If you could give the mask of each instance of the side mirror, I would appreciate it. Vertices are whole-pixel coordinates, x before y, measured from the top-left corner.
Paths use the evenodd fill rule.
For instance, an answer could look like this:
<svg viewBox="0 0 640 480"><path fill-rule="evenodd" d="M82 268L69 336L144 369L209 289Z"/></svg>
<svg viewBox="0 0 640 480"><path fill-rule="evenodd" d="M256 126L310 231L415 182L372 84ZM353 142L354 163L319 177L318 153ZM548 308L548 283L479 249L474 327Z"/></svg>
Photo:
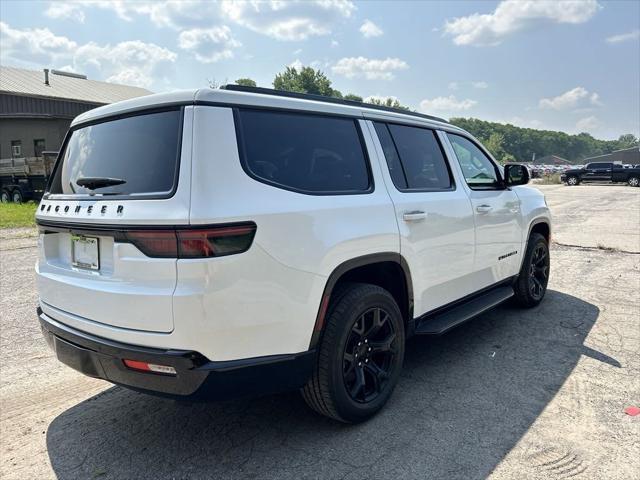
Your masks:
<svg viewBox="0 0 640 480"><path fill-rule="evenodd" d="M524 185L529 183L530 177L529 171L527 167L523 165L517 164L509 164L504 167L504 175L506 186L511 186Z"/></svg>

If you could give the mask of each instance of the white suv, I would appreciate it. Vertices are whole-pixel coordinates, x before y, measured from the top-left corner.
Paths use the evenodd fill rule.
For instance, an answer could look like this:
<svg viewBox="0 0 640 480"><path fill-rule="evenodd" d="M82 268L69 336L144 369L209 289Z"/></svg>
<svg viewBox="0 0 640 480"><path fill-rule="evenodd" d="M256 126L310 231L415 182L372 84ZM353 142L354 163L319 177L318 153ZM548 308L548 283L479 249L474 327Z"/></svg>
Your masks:
<svg viewBox="0 0 640 480"><path fill-rule="evenodd" d="M231 86L217 90L210 89L148 96L98 108L76 118L67 136L45 195L36 212L40 232L38 270L39 318L45 335L60 361L86 374L141 391L182 398L220 398L301 388L306 401L318 412L348 423L369 418L387 402L398 380L407 337L417 334L439 334L511 297L527 308L538 304L544 296L549 273L550 215L542 193L526 186L529 171L521 165L498 166L487 151L465 131L434 117L357 103L262 89Z"/></svg>

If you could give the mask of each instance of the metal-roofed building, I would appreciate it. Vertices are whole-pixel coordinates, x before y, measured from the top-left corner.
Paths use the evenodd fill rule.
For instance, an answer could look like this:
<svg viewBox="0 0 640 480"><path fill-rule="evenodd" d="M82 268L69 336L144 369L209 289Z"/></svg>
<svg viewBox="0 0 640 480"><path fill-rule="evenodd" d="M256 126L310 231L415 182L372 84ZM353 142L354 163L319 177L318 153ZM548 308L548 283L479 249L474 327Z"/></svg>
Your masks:
<svg viewBox="0 0 640 480"><path fill-rule="evenodd" d="M0 66L0 159L40 157L43 150L58 150L73 118L82 113L100 106L153 93L142 88L90 80L86 76L54 70L37 71L18 68Z"/></svg>
<svg viewBox="0 0 640 480"><path fill-rule="evenodd" d="M632 147L624 149L617 150L607 154L586 158L582 161L586 164L596 162L608 162L626 164L640 164L640 147Z"/></svg>

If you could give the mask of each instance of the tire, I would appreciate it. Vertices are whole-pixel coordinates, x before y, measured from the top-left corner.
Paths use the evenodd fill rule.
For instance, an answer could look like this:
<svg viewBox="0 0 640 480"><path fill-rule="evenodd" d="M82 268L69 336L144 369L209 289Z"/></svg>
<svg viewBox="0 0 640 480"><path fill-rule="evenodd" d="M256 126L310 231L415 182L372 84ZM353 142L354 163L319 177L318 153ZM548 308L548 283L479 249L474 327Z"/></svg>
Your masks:
<svg viewBox="0 0 640 480"><path fill-rule="evenodd" d="M5 204L11 202L11 195L9 191L7 190L2 190L0 194L0 199L1 203Z"/></svg>
<svg viewBox="0 0 640 480"><path fill-rule="evenodd" d="M638 187L640 184L640 178L636 176L631 176L633 177L629 177L628 182L627 180L628 185L634 187Z"/></svg>
<svg viewBox="0 0 640 480"><path fill-rule="evenodd" d="M378 412L389 399L397 383L402 367L405 345L404 325L400 309L389 292L375 285L354 283L348 284L335 293L327 313L325 329L318 350L317 362L310 380L302 389L303 398L312 409L325 416L347 423L357 423L366 420Z"/></svg>
<svg viewBox="0 0 640 480"><path fill-rule="evenodd" d="M574 176L569 176L566 181L566 184L569 186L576 186L580 183L578 177Z"/></svg>
<svg viewBox="0 0 640 480"><path fill-rule="evenodd" d="M547 287L549 278L550 264L549 249L547 241L544 236L538 233L532 233L527 244L527 247L520 272L514 285L515 301L520 307L530 308L538 305L544 297Z"/></svg>
<svg viewBox="0 0 640 480"><path fill-rule="evenodd" d="M20 204L23 202L23 196L20 190L17 189L13 191L11 195L11 199L13 203Z"/></svg>

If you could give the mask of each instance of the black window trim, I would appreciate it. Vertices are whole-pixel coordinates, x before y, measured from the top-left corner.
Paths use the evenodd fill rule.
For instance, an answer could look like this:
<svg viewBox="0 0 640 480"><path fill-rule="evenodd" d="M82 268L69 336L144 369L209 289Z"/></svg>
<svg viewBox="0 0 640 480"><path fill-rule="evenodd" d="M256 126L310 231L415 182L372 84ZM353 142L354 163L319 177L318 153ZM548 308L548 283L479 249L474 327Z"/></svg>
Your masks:
<svg viewBox="0 0 640 480"><path fill-rule="evenodd" d="M493 166L495 172L498 180L498 184L487 187L476 187L469 185L469 184L464 176L464 172L462 172L462 177L469 189L476 191L494 191L507 190L508 188L506 184L501 171L498 165L494 160L491 154L481 144L471 137L462 133L447 131L445 131L448 140L450 144L456 161L460 164L460 162L453 148L453 143L449 137L449 135L455 135L466 139L478 148L487 158ZM462 171L461 164L460 167Z"/></svg>
<svg viewBox="0 0 640 480"><path fill-rule="evenodd" d="M123 200L151 200L170 199L177 193L179 181L182 147L183 134L185 110L185 104L180 105L173 105L136 110L98 118L91 121L83 122L73 126L67 131L62 144L60 148L52 171L48 179L43 199L48 200L100 201ZM70 138L73 132L82 128L121 119L147 115L157 113L167 112L170 111L180 111L178 125L179 129L176 156L176 164L172 190L166 193L155 194L155 193L143 194L109 195L105 196L98 194L94 195L84 194L54 194L50 193L51 185L58 169Z"/></svg>
<svg viewBox="0 0 640 480"><path fill-rule="evenodd" d="M439 137L437 129L427 126L423 126L415 124L409 124L395 121L371 120L375 130L375 123L383 124L387 129L400 163L407 188L401 188L396 185L391 176L387 160L385 155L385 162L389 175L396 190L403 193L417 193L440 192L448 192L457 190L457 185L451 167L450 163ZM388 126L390 124L406 127L419 128L419 129L430 130L433 134L439 147L450 179L451 185L445 188L408 188L408 182L404 165L395 140ZM381 145L380 139L378 139Z"/></svg>
<svg viewBox="0 0 640 480"><path fill-rule="evenodd" d="M232 107L238 152L241 166L245 173L251 178L261 183L284 190L306 195L315 196L363 195L372 194L375 190L375 183L372 171L370 158L360 123L361 118L350 116L328 114L323 112L285 109L266 107L255 107L248 105L246 106L238 106ZM255 174L250 168L247 161L244 130L242 124L240 116L240 110L265 111L302 115L308 115L322 117L343 119L347 118L353 121L357 132L365 163L368 180L368 186L366 190L315 191L311 191L285 185L265 179Z"/></svg>

